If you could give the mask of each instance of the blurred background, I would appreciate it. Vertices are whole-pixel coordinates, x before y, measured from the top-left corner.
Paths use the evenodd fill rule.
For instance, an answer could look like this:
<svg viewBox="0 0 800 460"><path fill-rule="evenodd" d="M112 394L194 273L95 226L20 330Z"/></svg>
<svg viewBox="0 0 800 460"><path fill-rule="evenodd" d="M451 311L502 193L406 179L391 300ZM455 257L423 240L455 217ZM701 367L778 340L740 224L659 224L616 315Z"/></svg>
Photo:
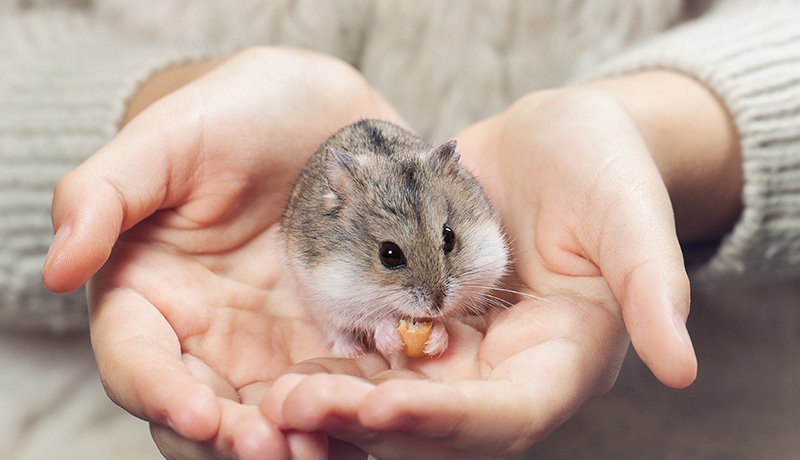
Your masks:
<svg viewBox="0 0 800 460"><path fill-rule="evenodd" d="M147 423L133 417L112 403L105 394L98 375L87 334L76 334L60 337L43 334L18 333L3 331L0 335L0 460L152 460L163 459L150 437Z"/></svg>
<svg viewBox="0 0 800 460"><path fill-rule="evenodd" d="M9 81L0 86L0 411L0 460L149 460L162 458L151 440L147 424L118 408L105 395L95 366L86 328L85 300L81 291L59 297L44 290L39 275L52 233L49 212L53 184L114 135L124 99L151 70L175 57L202 55L222 43L242 48L253 43L281 42L329 51L339 31L328 18L342 3L329 2L319 24L306 21L305 14L319 13L321 3L296 1L240 2L244 5L264 3L265 8L233 8L234 2L166 1L137 2L141 15L131 14L133 2L122 0L0 0L0 75ZM697 382L686 390L671 390L657 382L631 350L612 392L586 404L571 420L517 459L638 459L791 460L800 458L800 286L795 280L745 289L731 286L695 294L689 324L700 364ZM429 135L444 134L506 107L507 99L575 77L615 52L615 48L587 46L597 44L625 45L603 31L594 34L582 23L556 31L546 14L512 45L464 47L461 55L443 47L424 61L414 52L408 62L421 61L436 72L410 73L402 56L384 70L383 52L397 47L383 29L372 38L379 46L365 48L357 42L362 35L358 14L349 14L338 54L362 64L391 99ZM619 40L635 42L674 22L648 0L624 1L619 4L644 6L651 16L611 16L629 20L632 27ZM521 62L514 79L491 66L503 62L490 52L524 53L544 59ZM443 37L434 26L425 35L413 27L401 28L422 45L439 42ZM658 0L665 10L675 15L688 4L699 11L709 1ZM110 26L74 12L95 4ZM477 86L458 86L465 65L468 71L484 77ZM600 23L592 8L604 11L605 2L586 2L586 23ZM42 16L6 13L58 6ZM443 20L454 4L430 2ZM86 84L86 77L101 73L113 65L116 73ZM579 1L551 2L570 14ZM530 10L545 9L547 2L528 2ZM153 17L160 16L169 27L156 28ZM471 38L476 30L463 26L462 37ZM485 61L473 59L475 52L490 53ZM79 111L70 102L78 101L89 107ZM442 66L460 57L459 66ZM391 15L386 22L406 24ZM428 86L434 97L418 90ZM429 85L435 75L440 86Z"/></svg>

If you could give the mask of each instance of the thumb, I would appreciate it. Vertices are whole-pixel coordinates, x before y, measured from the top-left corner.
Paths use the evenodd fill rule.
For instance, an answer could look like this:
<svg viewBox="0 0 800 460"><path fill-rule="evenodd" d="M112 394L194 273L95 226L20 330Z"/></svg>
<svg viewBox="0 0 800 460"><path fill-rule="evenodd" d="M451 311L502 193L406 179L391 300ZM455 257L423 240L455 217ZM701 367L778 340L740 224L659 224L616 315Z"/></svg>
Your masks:
<svg viewBox="0 0 800 460"><path fill-rule="evenodd" d="M162 124L157 112L138 117L124 128L114 140L60 180L55 189L51 212L55 235L47 255L42 274L44 285L53 292L68 292L81 286L100 269L108 258L119 235L159 209L171 206L185 194L193 168L183 168L177 163L192 164L192 153L197 151L198 142L186 133L198 133L191 124L192 120Z"/></svg>
<svg viewBox="0 0 800 460"><path fill-rule="evenodd" d="M607 226L602 236L602 247L610 249L599 253L598 264L614 295L622 307L623 318L633 346L639 356L662 383L672 387L681 388L690 385L696 377L697 362L685 323L690 307L690 288L666 190L651 190L628 195L628 203L617 208L620 215L608 220L617 224ZM662 198L654 201L653 197Z"/></svg>
<svg viewBox="0 0 800 460"><path fill-rule="evenodd" d="M673 267L666 267L655 261L646 261L629 272L625 284L611 288L620 292L624 320L634 348L639 356L662 383L671 387L680 388L688 386L695 380L697 372L697 363L692 344L685 324L689 309L689 284L686 275Z"/></svg>

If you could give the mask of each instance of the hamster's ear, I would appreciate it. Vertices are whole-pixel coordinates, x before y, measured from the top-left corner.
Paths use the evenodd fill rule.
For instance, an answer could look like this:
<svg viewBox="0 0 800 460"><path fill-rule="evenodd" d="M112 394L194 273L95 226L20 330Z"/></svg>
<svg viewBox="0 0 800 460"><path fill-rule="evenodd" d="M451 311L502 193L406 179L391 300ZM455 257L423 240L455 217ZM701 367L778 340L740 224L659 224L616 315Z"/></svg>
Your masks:
<svg viewBox="0 0 800 460"><path fill-rule="evenodd" d="M341 151L331 147L326 147L326 151L324 161L324 172L328 187L340 198L347 196L353 193L356 189L355 174L357 166L356 160L351 156Z"/></svg>
<svg viewBox="0 0 800 460"><path fill-rule="evenodd" d="M431 151L429 158L434 169L446 175L453 175L457 173L458 169L458 162L461 156L455 151L457 143L456 140L451 140L437 147Z"/></svg>

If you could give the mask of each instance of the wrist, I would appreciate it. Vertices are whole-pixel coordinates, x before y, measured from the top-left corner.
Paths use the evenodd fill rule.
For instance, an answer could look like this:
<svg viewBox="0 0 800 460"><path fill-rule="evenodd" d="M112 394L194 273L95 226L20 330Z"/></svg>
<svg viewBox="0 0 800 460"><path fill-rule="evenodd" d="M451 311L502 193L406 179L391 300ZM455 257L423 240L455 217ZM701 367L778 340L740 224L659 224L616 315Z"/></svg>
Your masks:
<svg viewBox="0 0 800 460"><path fill-rule="evenodd" d="M737 131L727 110L711 91L697 80L679 73L664 71L654 71L634 74L592 83L586 87L606 91L617 97L625 106L635 121L667 187L673 206L679 239L685 242L715 241L732 228L741 210L742 173Z"/></svg>

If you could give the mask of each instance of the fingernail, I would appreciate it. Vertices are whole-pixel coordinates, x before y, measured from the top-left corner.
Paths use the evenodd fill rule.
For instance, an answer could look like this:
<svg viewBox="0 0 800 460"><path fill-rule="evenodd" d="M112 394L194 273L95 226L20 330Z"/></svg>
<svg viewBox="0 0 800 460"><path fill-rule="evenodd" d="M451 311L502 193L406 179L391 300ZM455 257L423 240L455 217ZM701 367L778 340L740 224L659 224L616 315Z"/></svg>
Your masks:
<svg viewBox="0 0 800 460"><path fill-rule="evenodd" d="M58 229L48 250L45 261L45 266L48 266L63 243L69 236L72 228L68 225L63 225Z"/></svg>
<svg viewBox="0 0 800 460"><path fill-rule="evenodd" d="M674 318L675 326L676 330L683 341L689 348L694 348L686 326L686 322L682 314L678 313L675 313Z"/></svg>
<svg viewBox="0 0 800 460"><path fill-rule="evenodd" d="M399 417L395 424L395 429L401 431L407 431L412 429L416 427L418 420L414 417L410 415L404 415Z"/></svg>
<svg viewBox="0 0 800 460"><path fill-rule="evenodd" d="M166 415L164 420L167 427L177 434L185 438L189 439L189 436L184 432L180 429L179 429L170 416Z"/></svg>
<svg viewBox="0 0 800 460"><path fill-rule="evenodd" d="M417 426L418 422L417 418L407 414L398 417L394 419L381 424L380 429L388 431L411 431Z"/></svg>
<svg viewBox="0 0 800 460"><path fill-rule="evenodd" d="M285 427L286 423L283 414L283 405L289 395L297 386L302 381L309 376L301 374L285 374L277 379L272 385L260 404L260 411L269 419L278 426Z"/></svg>
<svg viewBox="0 0 800 460"><path fill-rule="evenodd" d="M341 430L345 425L347 421L344 417L334 414L332 414L325 417L321 424L324 431L336 432Z"/></svg>

